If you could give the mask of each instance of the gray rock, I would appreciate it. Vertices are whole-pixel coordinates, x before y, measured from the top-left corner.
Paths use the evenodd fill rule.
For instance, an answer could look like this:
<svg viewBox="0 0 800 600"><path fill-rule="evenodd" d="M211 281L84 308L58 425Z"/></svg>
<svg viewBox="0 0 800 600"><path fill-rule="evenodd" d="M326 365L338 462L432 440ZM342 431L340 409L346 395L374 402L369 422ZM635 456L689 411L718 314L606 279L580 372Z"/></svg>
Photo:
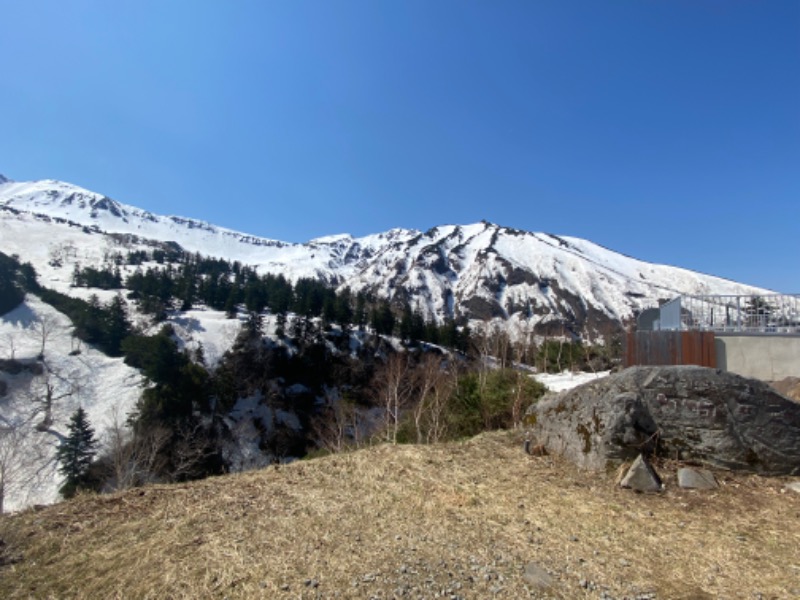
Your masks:
<svg viewBox="0 0 800 600"><path fill-rule="evenodd" d="M528 410L527 422L535 439L552 454L560 454L582 467L597 470L613 468L622 462L634 459L640 452L653 453L667 457L701 461L718 467L776 475L800 473L800 404L782 396L760 381L713 369L689 366L673 367L634 367L561 393L548 395Z"/></svg>
<svg viewBox="0 0 800 600"><path fill-rule="evenodd" d="M552 577L541 567L535 563L528 563L525 567L523 577L524 581L529 585L539 590L545 590L551 587L552 583Z"/></svg>
<svg viewBox="0 0 800 600"><path fill-rule="evenodd" d="M788 490L800 493L800 481L796 482L792 482L787 484L786 487Z"/></svg>
<svg viewBox="0 0 800 600"><path fill-rule="evenodd" d="M637 457L620 483L620 487L629 488L641 492L656 492L661 491L663 487L661 479L646 459L641 455Z"/></svg>
<svg viewBox="0 0 800 600"><path fill-rule="evenodd" d="M679 487L690 489L698 489L702 490L717 489L719 486L714 476L710 471L702 469L696 469L684 467L679 469L677 474Z"/></svg>

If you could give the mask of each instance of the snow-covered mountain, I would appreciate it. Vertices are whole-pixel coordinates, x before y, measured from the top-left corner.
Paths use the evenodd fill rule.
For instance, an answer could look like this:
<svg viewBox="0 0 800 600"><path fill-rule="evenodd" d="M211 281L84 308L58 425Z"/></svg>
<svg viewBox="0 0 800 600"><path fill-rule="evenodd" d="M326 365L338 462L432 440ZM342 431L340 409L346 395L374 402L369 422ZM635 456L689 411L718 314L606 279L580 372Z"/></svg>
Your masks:
<svg viewBox="0 0 800 600"><path fill-rule="evenodd" d="M143 244L168 243L189 251L238 261L257 267L260 272L282 273L291 280L309 276L410 305L435 319L466 317L474 323L490 320L507 321L514 331L534 328L539 332L598 332L610 323L631 319L638 311L679 294L742 294L765 293L762 289L679 268L643 262L612 251L582 239L522 231L485 222L465 226L451 225L435 227L426 232L398 229L359 238L344 234L315 239L300 245L244 234L190 218L156 215L68 183L51 180L18 183L0 177L0 251L17 254L33 263L43 277L43 283L69 292L68 276L75 261L84 266L102 263L110 252Z"/></svg>
<svg viewBox="0 0 800 600"><path fill-rule="evenodd" d="M467 317L474 328L488 321L507 325L512 335L526 333L562 335L569 330L595 339L645 308L681 293L755 294L764 290L683 269L641 262L581 239L521 231L485 222L462 226L448 224L423 232L400 229L358 238L337 234L297 244L257 237L188 218L156 215L73 185L57 181L15 182L0 175L0 251L34 265L41 285L83 299L95 294L105 303L119 291L72 287L75 268L115 265L124 277L139 268L114 258L131 250L184 250L254 266L262 273L280 273L294 281L306 276L392 300L398 309L405 303L439 321L453 317ZM54 460L58 438L65 433L67 420L78 404L86 409L101 441L130 412L140 394L140 374L119 359L110 359L91 347L74 353L75 339L67 318L29 294L25 303L0 318L0 360L16 359L38 371L15 371L17 362L5 363L0 389L0 429L20 431L16 444L0 443L0 462L17 465L16 481L6 488L6 510L56 499L59 479ZM214 366L233 343L241 326L241 319L230 319L221 311L197 305L190 311L170 313L169 320L180 346L192 350L203 347L207 364ZM292 414L270 409L254 396L240 399L227 418L238 446L225 452L242 454L237 461L255 465L275 458L250 451L259 448L260 432L278 421L291 424ZM49 374L82 383L68 391L54 412L54 423L42 433L30 418L30 399L40 396ZM36 359L40 351L35 322L57 323L44 360ZM276 319L273 314L264 321L267 334L275 333ZM138 314L139 324L147 329L150 319Z"/></svg>

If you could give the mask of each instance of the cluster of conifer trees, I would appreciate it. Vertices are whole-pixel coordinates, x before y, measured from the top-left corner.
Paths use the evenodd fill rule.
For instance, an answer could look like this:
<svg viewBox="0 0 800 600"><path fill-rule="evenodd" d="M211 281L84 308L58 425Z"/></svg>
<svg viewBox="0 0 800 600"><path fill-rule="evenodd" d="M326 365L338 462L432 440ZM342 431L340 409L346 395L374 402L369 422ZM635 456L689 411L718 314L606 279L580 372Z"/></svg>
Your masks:
<svg viewBox="0 0 800 600"><path fill-rule="evenodd" d="M453 320L440 324L426 319L407 304L393 309L389 303L364 293L353 294L347 287L338 291L324 282L309 278L302 278L293 284L280 274L259 275L255 269L235 261L205 257L195 254L174 252L167 256L161 251L155 251L149 255L143 251L135 251L125 258L120 255L110 264L100 269L89 267L74 269L73 286L108 289L127 288L128 298L136 301L141 311L163 321L170 309L189 310L200 304L226 312L232 319L240 309L257 314L267 311L276 315L296 314L306 319L320 319L323 328L334 323L345 329L356 327L362 330L368 326L379 335L396 335L404 339L430 342L465 351L469 348L469 329ZM136 270L123 280L120 270L122 262L137 266Z"/></svg>

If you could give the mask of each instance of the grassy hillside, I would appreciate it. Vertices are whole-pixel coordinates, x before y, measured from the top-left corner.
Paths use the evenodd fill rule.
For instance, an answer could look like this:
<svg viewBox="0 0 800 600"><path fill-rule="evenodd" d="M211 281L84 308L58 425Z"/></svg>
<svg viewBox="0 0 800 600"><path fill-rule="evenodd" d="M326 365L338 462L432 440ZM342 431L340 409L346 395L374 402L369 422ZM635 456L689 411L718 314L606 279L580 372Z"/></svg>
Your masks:
<svg viewBox="0 0 800 600"><path fill-rule="evenodd" d="M512 433L491 433L467 442L433 446L386 446L184 485L156 486L108 496L84 496L65 503L0 519L0 598L434 598L610 597L670 598L791 598L800 594L800 494L784 491L784 480L720 474L722 489L708 494L670 489L662 495L641 495L614 487L614 476L585 473L550 457L533 458L523 454L519 437ZM532 563L549 573L550 587L539 587L524 571Z"/></svg>

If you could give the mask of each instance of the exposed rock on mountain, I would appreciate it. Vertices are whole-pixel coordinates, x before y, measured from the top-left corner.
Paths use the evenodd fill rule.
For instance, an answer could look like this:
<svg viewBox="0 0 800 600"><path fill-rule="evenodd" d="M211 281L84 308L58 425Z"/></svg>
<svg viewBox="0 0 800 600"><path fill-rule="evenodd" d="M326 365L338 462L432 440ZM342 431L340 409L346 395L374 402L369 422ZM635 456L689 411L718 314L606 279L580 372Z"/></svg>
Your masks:
<svg viewBox="0 0 800 600"><path fill-rule="evenodd" d="M562 454L582 467L600 470L633 458L643 451L673 458L697 460L719 467L769 474L800 474L800 404L780 395L763 382L708 368L683 366L679 367L635 367L559 394L547 396L529 410L528 417L534 437L552 453Z"/></svg>

